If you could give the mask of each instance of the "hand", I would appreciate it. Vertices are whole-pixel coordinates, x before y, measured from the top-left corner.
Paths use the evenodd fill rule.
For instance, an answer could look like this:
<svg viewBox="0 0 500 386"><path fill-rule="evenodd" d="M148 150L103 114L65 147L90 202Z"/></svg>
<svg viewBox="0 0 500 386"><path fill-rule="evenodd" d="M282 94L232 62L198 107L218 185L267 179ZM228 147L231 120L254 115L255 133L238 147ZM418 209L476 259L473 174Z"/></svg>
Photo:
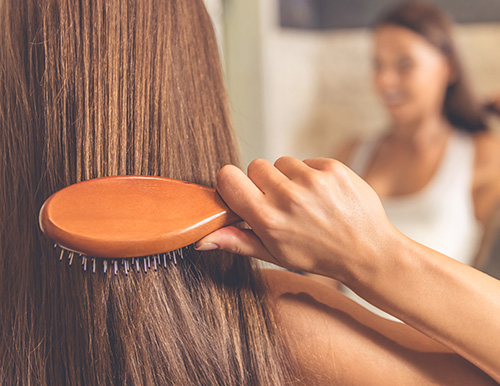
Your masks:
<svg viewBox="0 0 500 386"><path fill-rule="evenodd" d="M248 223L252 230L244 230L234 227L223 228L205 237L195 245L201 250L220 248L236 253L251 256L292 269L325 275L345 282L357 276L361 269L370 270L375 265L371 258L390 246L388 239L394 229L387 219L378 198L372 189L353 172L339 162L331 159L313 159L302 162L290 157L281 157L274 165L264 160L255 160L248 166L248 177L235 166L226 166L218 173L218 191L229 207Z"/></svg>
<svg viewBox="0 0 500 386"><path fill-rule="evenodd" d="M330 159L317 159L300 161L286 156L276 161L274 168L268 161L256 160L248 167L248 177L234 166L225 166L218 174L218 191L229 206L252 227L251 231L231 227L221 229L205 237L196 244L200 250L218 247L236 253L252 256L293 269L325 275L341 281L367 300L458 353L500 383L500 341L498 332L500 309L500 282L493 278L430 249L407 238L394 228L387 219L377 196L365 182L341 163Z"/></svg>

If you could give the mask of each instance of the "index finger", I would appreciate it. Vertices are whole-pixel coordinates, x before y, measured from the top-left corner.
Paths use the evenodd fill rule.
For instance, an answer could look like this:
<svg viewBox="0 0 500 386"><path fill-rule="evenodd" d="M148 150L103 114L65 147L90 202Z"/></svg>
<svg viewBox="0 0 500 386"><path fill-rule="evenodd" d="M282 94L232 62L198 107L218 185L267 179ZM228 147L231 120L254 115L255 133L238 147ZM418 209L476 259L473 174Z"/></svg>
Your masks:
<svg viewBox="0 0 500 386"><path fill-rule="evenodd" d="M224 201L233 211L245 221L250 222L254 214L262 204L264 194L240 169L232 165L226 165L218 172L217 179L217 190Z"/></svg>

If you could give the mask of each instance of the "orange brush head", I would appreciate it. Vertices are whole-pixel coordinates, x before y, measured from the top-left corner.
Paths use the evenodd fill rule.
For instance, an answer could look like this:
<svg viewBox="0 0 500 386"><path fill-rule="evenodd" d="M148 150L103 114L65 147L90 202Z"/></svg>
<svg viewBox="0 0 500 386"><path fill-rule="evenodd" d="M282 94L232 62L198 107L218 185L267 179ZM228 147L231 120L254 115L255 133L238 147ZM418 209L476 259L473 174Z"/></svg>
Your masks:
<svg viewBox="0 0 500 386"><path fill-rule="evenodd" d="M58 245L67 250L91 257L118 259L155 255L174 250L189 245L215 230L242 220L227 208L215 189L183 181L160 177L136 176L115 176L94 179L71 185L55 193L47 199L40 211L40 227L45 234Z"/></svg>

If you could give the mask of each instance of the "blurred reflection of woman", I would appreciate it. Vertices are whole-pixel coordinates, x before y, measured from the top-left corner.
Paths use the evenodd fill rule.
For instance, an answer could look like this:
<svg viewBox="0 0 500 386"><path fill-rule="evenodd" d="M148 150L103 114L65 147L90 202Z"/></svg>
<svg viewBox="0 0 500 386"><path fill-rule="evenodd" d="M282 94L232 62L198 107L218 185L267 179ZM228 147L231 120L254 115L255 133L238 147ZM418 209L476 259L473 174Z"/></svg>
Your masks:
<svg viewBox="0 0 500 386"><path fill-rule="evenodd" d="M476 266L479 249L485 230L493 218L500 200L500 142L487 129L481 104L471 94L452 36L452 23L442 11L429 4L421 2L411 2L397 6L379 20L374 30L374 85L391 119L390 130L379 137L353 142L342 148L337 157L364 178L380 196L389 219L401 231L414 240L455 258L465 264Z"/></svg>

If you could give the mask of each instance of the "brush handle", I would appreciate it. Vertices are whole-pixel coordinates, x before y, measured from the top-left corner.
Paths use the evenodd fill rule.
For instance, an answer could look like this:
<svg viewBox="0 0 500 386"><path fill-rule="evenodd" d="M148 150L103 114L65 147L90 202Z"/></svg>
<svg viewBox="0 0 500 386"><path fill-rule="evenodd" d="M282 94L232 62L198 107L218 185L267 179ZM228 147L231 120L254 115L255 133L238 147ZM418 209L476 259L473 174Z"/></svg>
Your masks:
<svg viewBox="0 0 500 386"><path fill-rule="evenodd" d="M40 212L40 226L43 232L58 245L70 251L94 257L109 258L126 258L152 255L171 251L192 244L206 235L222 227L241 221L239 217L227 207L215 189L183 181L160 177L138 176L115 176L94 179L71 185L53 194L43 205Z"/></svg>

